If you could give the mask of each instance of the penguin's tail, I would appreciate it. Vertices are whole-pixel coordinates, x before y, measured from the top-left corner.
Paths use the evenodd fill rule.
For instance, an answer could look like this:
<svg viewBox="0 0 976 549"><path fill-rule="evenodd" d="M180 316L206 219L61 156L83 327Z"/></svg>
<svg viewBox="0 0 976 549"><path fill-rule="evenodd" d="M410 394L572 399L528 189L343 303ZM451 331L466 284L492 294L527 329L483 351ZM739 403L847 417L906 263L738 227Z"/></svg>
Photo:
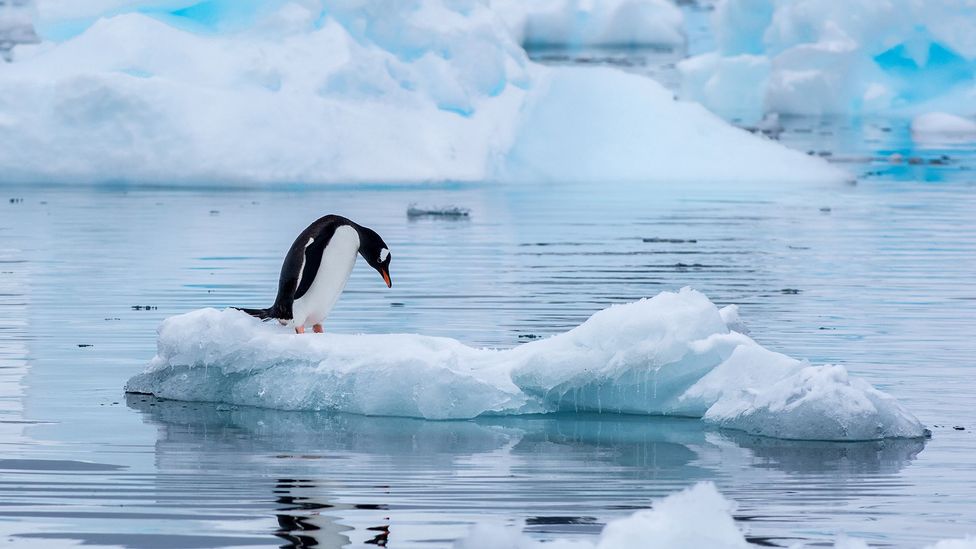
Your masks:
<svg viewBox="0 0 976 549"><path fill-rule="evenodd" d="M231 307L245 313L265 321L273 318L271 311L271 308L260 309L256 309L237 307Z"/></svg>

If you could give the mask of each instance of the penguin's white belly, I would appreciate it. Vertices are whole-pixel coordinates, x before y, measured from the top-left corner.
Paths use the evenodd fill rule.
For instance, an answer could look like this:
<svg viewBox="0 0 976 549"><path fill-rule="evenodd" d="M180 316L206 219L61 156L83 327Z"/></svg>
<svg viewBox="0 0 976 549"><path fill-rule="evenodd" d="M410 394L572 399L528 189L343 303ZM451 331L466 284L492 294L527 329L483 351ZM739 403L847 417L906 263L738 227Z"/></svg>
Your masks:
<svg viewBox="0 0 976 549"><path fill-rule="evenodd" d="M312 284L304 295L293 302L293 324L297 326L314 325L322 322L328 315L344 289L356 261L360 243L358 233L351 226L339 226L323 251L322 258Z"/></svg>

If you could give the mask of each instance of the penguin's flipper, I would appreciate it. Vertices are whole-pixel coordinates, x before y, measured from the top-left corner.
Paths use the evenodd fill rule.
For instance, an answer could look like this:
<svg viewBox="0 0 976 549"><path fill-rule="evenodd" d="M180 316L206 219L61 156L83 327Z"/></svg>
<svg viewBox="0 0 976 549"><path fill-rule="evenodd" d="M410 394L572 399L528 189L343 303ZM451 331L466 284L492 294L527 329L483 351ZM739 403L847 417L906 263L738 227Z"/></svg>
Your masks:
<svg viewBox="0 0 976 549"><path fill-rule="evenodd" d="M247 314L262 320L267 320L272 318L270 311L270 309L256 309L237 307L231 307L241 311Z"/></svg>

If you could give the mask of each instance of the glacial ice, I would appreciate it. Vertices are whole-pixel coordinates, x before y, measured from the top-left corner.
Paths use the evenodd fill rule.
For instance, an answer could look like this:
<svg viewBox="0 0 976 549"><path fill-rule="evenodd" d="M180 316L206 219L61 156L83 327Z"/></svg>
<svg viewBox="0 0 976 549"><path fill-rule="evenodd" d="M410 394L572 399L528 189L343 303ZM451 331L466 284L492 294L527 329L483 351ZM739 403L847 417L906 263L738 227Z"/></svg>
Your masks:
<svg viewBox="0 0 976 549"><path fill-rule="evenodd" d="M913 140L924 143L949 143L976 142L976 121L942 112L932 112L917 116L912 120L911 129Z"/></svg>
<svg viewBox="0 0 976 549"><path fill-rule="evenodd" d="M748 336L728 328L742 323L734 309L719 309L701 293L687 288L599 311L581 325L565 333L504 350L476 349L449 338L404 334L326 335L296 335L275 323L263 323L237 310L203 309L165 319L159 330L158 351L145 372L130 379L125 390L176 400L217 402L292 410L331 410L369 415L405 416L432 419L459 419L490 415L593 412L702 417L706 423L753 434L787 439L854 440L924 437L925 431L919 421L892 398L835 365L813 366L763 348Z"/></svg>
<svg viewBox="0 0 976 549"><path fill-rule="evenodd" d="M548 48L682 46L685 42L683 26L684 20L681 10L667 0L491 0L490 7L503 19L517 41L527 47Z"/></svg>
<svg viewBox="0 0 976 549"><path fill-rule="evenodd" d="M560 539L539 541L521 532L521 528L487 522L476 524L465 537L455 542L454 549L629 549L635 546L635 540L640 540L640 547L648 549L746 549L752 547L734 521L733 514L737 507L735 502L725 499L712 482L702 482L654 503L651 509L638 511L628 517L608 522L595 542L578 539ZM976 538L968 537L963 539L942 540L924 549L976 549ZM860 539L840 536L833 549L868 549L869 545ZM804 549L808 545L800 543L790 546L794 549Z"/></svg>
<svg viewBox="0 0 976 549"><path fill-rule="evenodd" d="M678 63L683 76L681 96L701 102L722 115L756 120L764 113L815 115L836 113L849 114L886 113L912 115L929 110L945 110L961 116L975 113L976 84L976 9L971 2L948 0L915 1L909 0L839 2L835 0L720 0L711 20L717 49Z"/></svg>
<svg viewBox="0 0 976 549"><path fill-rule="evenodd" d="M475 0L422 0L391 5L354 0L238 1L166 0L38 0L36 25L44 43L14 47L11 63L0 63L0 178L6 182L205 184L236 184L470 181L708 181L825 182L847 179L846 174L822 161L734 128L695 105L682 103L650 79L609 69L546 67L532 63L502 17ZM601 29L594 36L626 36L631 15L663 11L664 0L618 0L614 13L584 2L559 4L592 12Z"/></svg>

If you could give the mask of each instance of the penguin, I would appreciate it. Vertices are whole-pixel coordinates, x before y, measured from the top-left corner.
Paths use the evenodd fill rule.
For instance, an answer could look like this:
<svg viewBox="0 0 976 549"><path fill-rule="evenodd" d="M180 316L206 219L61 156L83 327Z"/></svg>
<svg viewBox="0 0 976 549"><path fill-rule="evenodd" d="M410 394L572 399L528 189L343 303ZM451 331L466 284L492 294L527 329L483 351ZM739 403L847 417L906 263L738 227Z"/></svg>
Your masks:
<svg viewBox="0 0 976 549"><path fill-rule="evenodd" d="M388 246L376 232L339 215L326 215L308 226L296 239L286 255L281 269L277 296L273 305L265 309L237 308L242 311L263 320L276 319L284 325L292 325L298 334L304 334L306 325L312 325L314 333L323 333L322 322L326 318L344 289L359 254L380 274L388 287L392 287L389 269L392 257Z"/></svg>

